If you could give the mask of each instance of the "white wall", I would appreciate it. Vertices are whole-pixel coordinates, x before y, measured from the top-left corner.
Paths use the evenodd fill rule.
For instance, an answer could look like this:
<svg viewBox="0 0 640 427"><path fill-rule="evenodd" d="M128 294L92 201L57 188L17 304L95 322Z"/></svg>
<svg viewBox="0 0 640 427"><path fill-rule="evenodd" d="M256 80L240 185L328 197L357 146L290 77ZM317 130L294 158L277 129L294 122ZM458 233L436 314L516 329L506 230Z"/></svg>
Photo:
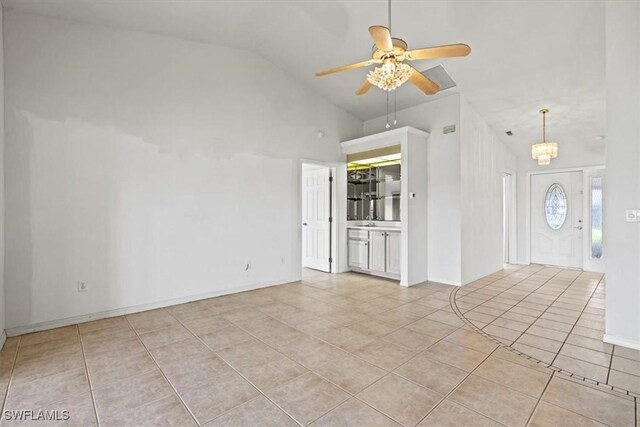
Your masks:
<svg viewBox="0 0 640 427"><path fill-rule="evenodd" d="M606 176L604 196L604 220L606 271L606 322L605 341L640 348L640 251L640 223L625 223L625 209L640 209L640 2L606 2L606 87L607 91Z"/></svg>
<svg viewBox="0 0 640 427"><path fill-rule="evenodd" d="M3 11L0 6L0 348L4 342L3 334L5 329L5 284L4 280L5 272L4 258L5 233L4 229L5 209L5 193L4 178L5 174L4 163L5 139L4 124L4 51L1 47L3 46Z"/></svg>
<svg viewBox="0 0 640 427"><path fill-rule="evenodd" d="M501 269L503 265L502 230L502 172L516 172L516 158L466 99L457 93L447 97L435 100L397 112L398 126L409 125L429 132L427 160L428 184L428 280L458 285L466 283ZM365 135L385 131L386 116L364 122ZM443 127L454 124L457 129L455 133L443 134Z"/></svg>
<svg viewBox="0 0 640 427"><path fill-rule="evenodd" d="M294 280L300 275L300 158L336 163L342 160L338 141L361 136L362 122L302 86L266 60L251 53L150 34L70 22L7 11L5 17L6 91L6 272L7 328L14 328L130 306ZM77 293L77 281L87 281L89 291ZM317 130L325 131L324 139L316 139ZM247 273L243 270L250 259L252 267Z"/></svg>
<svg viewBox="0 0 640 427"><path fill-rule="evenodd" d="M461 217L462 225L461 237L462 259L462 284L467 283L502 269L504 264L503 243L503 196L502 177L504 172L514 174L517 166L516 157L503 143L495 132L464 97L461 97L461 126L460 130L461 146Z"/></svg>
<svg viewBox="0 0 640 427"><path fill-rule="evenodd" d="M453 124L459 129L460 113L460 95L454 94L450 96L403 110L397 111L398 127L407 125L429 132L427 158L428 192L428 243L427 264L429 280L459 285L461 281L460 178L460 133L443 134L442 127ZM385 131L386 116L364 122L364 134L368 135Z"/></svg>

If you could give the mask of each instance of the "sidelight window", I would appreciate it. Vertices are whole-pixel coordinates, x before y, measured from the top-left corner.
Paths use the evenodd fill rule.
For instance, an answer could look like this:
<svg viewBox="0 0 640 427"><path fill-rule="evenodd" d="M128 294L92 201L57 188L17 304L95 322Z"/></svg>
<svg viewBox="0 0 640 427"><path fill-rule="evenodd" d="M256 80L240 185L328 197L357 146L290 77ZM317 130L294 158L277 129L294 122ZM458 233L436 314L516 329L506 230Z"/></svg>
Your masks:
<svg viewBox="0 0 640 427"><path fill-rule="evenodd" d="M603 239L602 228L603 221L602 212L602 177L597 177L595 176L591 178L590 194L591 214L591 258L601 259L602 255L602 237Z"/></svg>

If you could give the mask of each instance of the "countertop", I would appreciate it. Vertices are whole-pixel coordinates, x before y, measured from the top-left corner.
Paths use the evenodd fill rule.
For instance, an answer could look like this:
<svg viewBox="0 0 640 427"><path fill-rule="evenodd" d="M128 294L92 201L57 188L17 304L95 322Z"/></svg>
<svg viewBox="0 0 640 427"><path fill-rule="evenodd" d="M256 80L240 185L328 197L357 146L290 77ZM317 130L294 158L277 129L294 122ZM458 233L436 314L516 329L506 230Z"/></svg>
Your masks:
<svg viewBox="0 0 640 427"><path fill-rule="evenodd" d="M347 229L355 229L373 231L395 231L400 232L402 227L398 226L377 226L379 225L374 226L352 225L347 225Z"/></svg>

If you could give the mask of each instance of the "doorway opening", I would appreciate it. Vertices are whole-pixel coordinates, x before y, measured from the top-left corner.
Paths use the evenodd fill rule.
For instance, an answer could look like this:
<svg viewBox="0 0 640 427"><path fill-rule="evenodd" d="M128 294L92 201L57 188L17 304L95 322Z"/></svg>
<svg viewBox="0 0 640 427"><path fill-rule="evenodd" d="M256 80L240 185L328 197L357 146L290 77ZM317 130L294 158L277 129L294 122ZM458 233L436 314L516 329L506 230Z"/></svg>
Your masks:
<svg viewBox="0 0 640 427"><path fill-rule="evenodd" d="M503 216L502 214L503 226L503 264L510 264L510 233L511 215L510 215L512 200L512 175L508 173L503 173L502 184L502 199L503 203L502 208Z"/></svg>
<svg viewBox="0 0 640 427"><path fill-rule="evenodd" d="M333 272L334 258L333 254L334 240L333 220L334 216L334 168L326 165L311 163L302 163L301 172L301 257L302 267L321 271L329 273Z"/></svg>

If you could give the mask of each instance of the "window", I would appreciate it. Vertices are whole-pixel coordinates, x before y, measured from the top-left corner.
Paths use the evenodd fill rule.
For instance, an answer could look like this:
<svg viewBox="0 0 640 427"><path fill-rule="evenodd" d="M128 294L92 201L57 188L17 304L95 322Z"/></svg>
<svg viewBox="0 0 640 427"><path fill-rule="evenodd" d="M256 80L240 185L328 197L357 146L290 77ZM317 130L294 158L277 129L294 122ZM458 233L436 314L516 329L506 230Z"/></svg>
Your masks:
<svg viewBox="0 0 640 427"><path fill-rule="evenodd" d="M602 231L602 224L603 220L602 213L602 177L595 177L591 177L590 195L591 211L591 258L601 259L602 255L602 240L603 236Z"/></svg>
<svg viewBox="0 0 640 427"><path fill-rule="evenodd" d="M549 188L546 194L545 201L545 215L547 223L551 229L556 230L560 229L563 225L566 219L567 213L567 198L564 189L558 184L554 183Z"/></svg>

